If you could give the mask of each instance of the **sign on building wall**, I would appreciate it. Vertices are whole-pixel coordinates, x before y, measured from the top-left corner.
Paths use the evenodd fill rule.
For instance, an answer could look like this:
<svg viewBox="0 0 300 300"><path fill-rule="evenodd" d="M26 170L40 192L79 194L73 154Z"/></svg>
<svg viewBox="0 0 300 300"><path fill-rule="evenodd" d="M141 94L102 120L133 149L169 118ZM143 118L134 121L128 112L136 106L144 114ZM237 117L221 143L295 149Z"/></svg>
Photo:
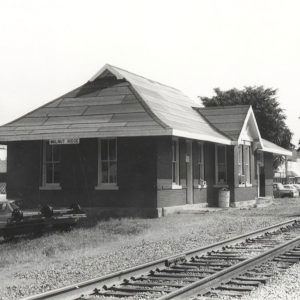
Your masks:
<svg viewBox="0 0 300 300"><path fill-rule="evenodd" d="M78 144L80 143L80 139L78 138L70 138L66 139L50 139L49 142L50 145L54 145L71 144Z"/></svg>

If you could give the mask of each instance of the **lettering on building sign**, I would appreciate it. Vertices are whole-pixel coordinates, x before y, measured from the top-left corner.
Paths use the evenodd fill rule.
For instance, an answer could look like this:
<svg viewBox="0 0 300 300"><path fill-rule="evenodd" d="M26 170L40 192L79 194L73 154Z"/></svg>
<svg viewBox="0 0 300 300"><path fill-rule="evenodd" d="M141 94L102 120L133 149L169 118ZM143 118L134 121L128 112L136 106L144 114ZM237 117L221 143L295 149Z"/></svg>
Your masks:
<svg viewBox="0 0 300 300"><path fill-rule="evenodd" d="M55 145L72 144L78 144L80 143L80 139L78 138L70 138L66 139L50 139L49 142L50 145Z"/></svg>

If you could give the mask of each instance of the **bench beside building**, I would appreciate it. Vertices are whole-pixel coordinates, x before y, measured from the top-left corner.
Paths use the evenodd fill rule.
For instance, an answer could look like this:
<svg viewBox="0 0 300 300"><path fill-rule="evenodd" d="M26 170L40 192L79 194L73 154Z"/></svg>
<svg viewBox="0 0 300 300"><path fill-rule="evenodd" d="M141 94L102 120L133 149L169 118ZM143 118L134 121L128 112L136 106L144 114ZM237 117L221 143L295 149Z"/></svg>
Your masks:
<svg viewBox="0 0 300 300"><path fill-rule="evenodd" d="M289 151L261 138L251 106L234 106L203 108L178 90L110 65L106 65L86 83L76 89L12 122L0 127L0 142L7 144L7 198L22 200L26 207L41 205L46 203L56 206L64 206L74 202L97 213L111 216L122 215L158 216L182 209L217 205L219 188L227 187L230 191L230 202L233 207L253 205L259 196L272 196L273 171L272 162L273 155L292 155Z"/></svg>

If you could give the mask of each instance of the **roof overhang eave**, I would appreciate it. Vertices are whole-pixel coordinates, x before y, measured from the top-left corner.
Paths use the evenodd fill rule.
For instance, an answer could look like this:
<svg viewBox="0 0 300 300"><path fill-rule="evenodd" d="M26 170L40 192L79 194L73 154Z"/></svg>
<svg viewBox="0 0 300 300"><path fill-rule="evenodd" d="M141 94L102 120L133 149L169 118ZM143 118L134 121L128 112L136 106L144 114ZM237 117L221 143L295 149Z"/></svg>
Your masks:
<svg viewBox="0 0 300 300"><path fill-rule="evenodd" d="M228 138L224 137L216 137L209 135L202 134L185 131L180 130L176 129L173 129L172 134L174 136L183 137L197 140L211 142L219 144L229 145L233 145L234 142Z"/></svg>
<svg viewBox="0 0 300 300"><path fill-rule="evenodd" d="M288 150L282 148L282 150L268 147L263 146L261 149L257 149L264 152L266 152L271 153L275 155L288 156L292 156L292 152Z"/></svg>
<svg viewBox="0 0 300 300"><path fill-rule="evenodd" d="M0 136L0 144L7 144L8 142L27 141L31 141L48 140L53 139L74 138L78 138L82 139L87 138L98 138L121 137L132 137L155 136L165 136L172 135L172 129L158 129L156 130L150 130L144 131L138 130L130 132L118 132L116 133L112 132L106 133L108 132L100 132L97 134L93 133L77 134L79 135L69 133L61 134L54 133L50 134L40 135L37 136L35 135L11 136Z"/></svg>

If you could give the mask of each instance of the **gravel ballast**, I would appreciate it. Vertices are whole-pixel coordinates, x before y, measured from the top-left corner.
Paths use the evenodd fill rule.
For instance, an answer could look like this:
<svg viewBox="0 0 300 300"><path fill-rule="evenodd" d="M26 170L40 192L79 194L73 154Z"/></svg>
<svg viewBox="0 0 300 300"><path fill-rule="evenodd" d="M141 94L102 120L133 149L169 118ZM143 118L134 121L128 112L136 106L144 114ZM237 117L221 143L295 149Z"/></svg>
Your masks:
<svg viewBox="0 0 300 300"><path fill-rule="evenodd" d="M286 272L282 274L278 274L272 278L268 284L262 285L254 291L248 295L243 297L242 300L254 300L252 299L261 300L272 300L277 299L292 300L296 300L300 299L300 264L296 264L289 268Z"/></svg>
<svg viewBox="0 0 300 300"><path fill-rule="evenodd" d="M11 300L67 285L99 276L166 256L206 245L296 217L300 214L300 199L276 200L274 205L265 208L241 209L231 209L201 214L186 214L174 215L159 219L127 219L103 221L90 228L78 228L69 233L56 233L34 239L23 239L10 243L0 245L0 300Z"/></svg>

